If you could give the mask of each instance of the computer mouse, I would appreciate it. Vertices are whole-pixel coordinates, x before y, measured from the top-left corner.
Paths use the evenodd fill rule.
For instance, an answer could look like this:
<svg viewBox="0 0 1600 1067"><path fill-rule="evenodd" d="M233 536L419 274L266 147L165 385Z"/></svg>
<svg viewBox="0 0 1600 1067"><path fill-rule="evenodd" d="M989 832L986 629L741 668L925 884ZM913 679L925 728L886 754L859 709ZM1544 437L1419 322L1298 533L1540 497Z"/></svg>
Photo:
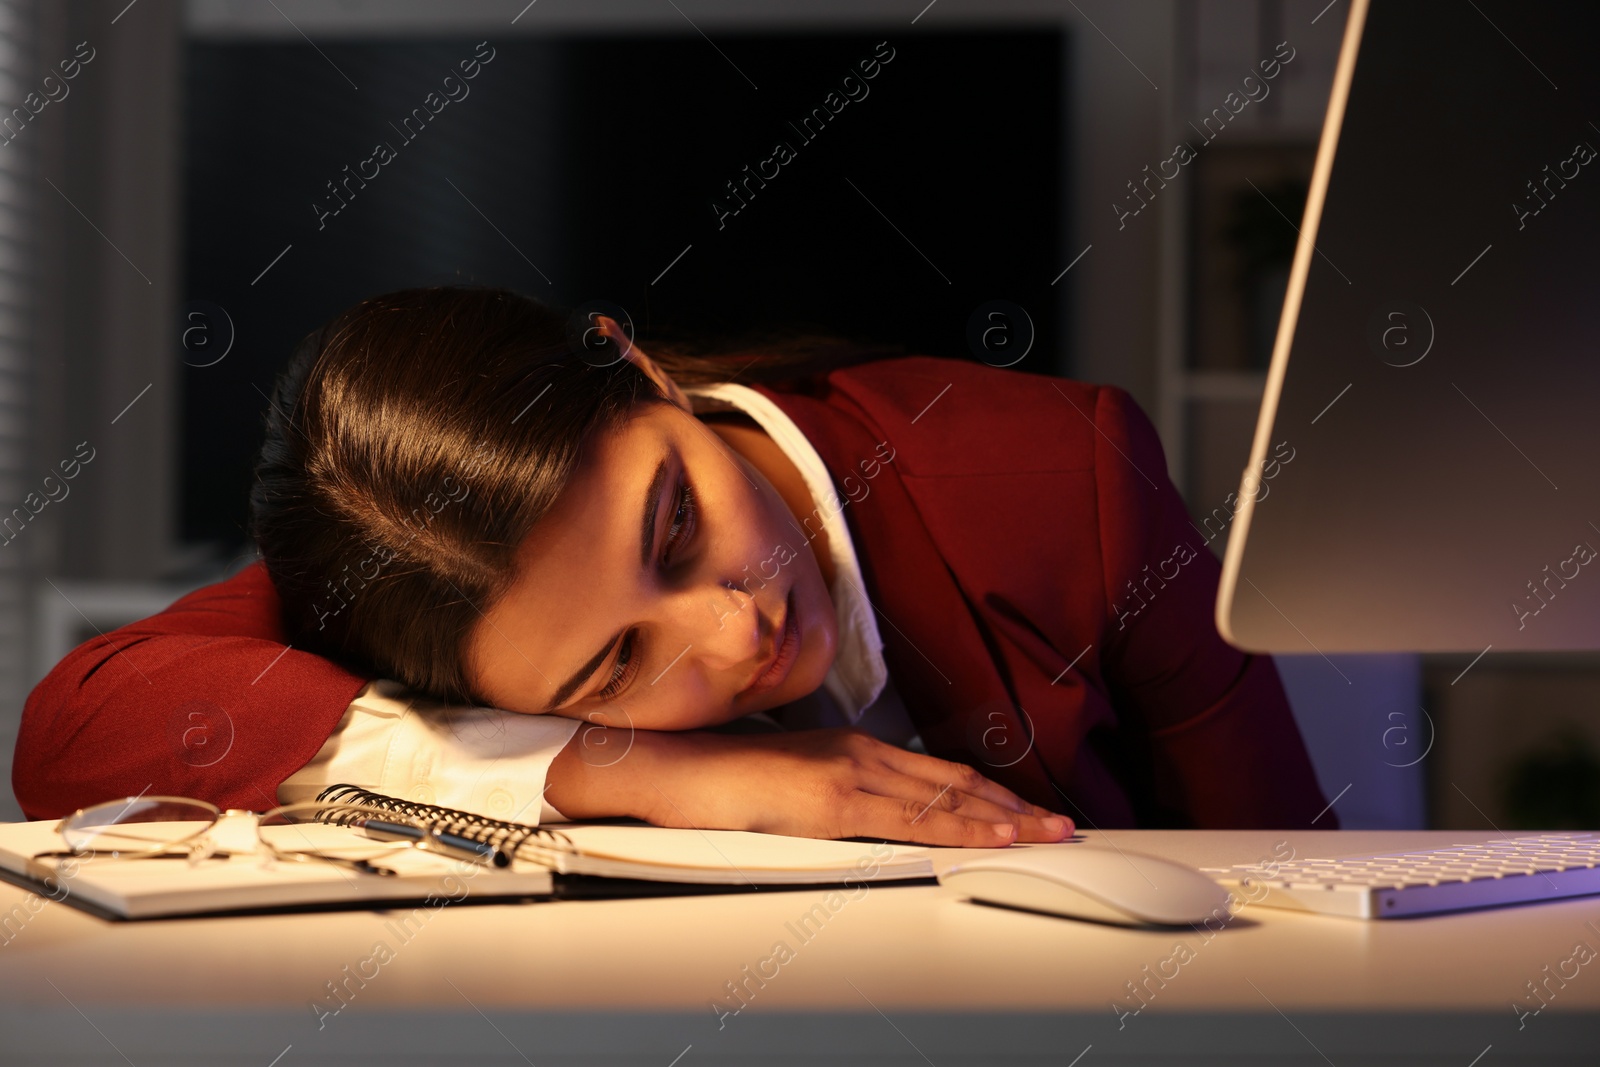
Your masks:
<svg viewBox="0 0 1600 1067"><path fill-rule="evenodd" d="M939 874L939 882L964 893L974 900L1075 918L1130 925L1188 925L1228 912L1229 891L1196 869L1155 856L1115 849L1074 844L1070 845L1036 845L961 863Z"/></svg>

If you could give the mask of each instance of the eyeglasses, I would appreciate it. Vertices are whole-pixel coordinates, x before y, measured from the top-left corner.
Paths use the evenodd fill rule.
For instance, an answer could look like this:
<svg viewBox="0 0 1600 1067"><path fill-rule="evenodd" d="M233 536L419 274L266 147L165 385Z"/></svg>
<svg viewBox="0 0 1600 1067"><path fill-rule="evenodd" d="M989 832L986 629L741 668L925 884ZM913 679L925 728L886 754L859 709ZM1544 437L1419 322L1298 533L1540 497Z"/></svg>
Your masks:
<svg viewBox="0 0 1600 1067"><path fill-rule="evenodd" d="M139 795L79 809L56 826L68 848L34 854L29 863L30 872L41 879L55 873L39 859L87 857L121 860L184 858L194 867L210 858L255 853L264 862L325 862L375 876L394 876L396 870L373 862L407 849L435 852L504 867L510 860L494 847L443 832L436 824L382 808L354 803L309 801L275 807L259 814L243 809L222 809L201 799ZM356 839L347 831L352 827L362 830L368 840Z"/></svg>

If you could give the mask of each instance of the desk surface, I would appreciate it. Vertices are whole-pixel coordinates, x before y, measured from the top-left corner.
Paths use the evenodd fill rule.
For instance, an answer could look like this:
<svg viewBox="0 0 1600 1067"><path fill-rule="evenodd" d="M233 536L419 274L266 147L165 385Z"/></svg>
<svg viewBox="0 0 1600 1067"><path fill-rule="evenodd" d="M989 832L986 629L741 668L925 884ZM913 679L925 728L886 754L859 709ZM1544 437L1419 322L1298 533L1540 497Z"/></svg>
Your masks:
<svg viewBox="0 0 1600 1067"><path fill-rule="evenodd" d="M1465 1067L1490 1045L1481 1067L1507 1062L1588 1063L1600 1026L1600 906L1595 897L1461 914L1371 923L1245 905L1220 932L1128 929L975 905L946 887L879 887L850 899L809 890L683 898L441 907L404 928L396 910L111 923L50 902L0 938L0 1062L170 1062L189 1053L199 1062L267 1064L288 1046L282 1067L382 1055L384 1062L423 1062L469 1052L477 1062L638 1062L664 1067L770 1058L949 1065L1045 1058L1052 1064L1156 1061L1179 1051L1231 1061L1250 1052L1278 1063L1439 1062ZM1300 858L1435 846L1496 836L1461 832L1113 831L1084 837L1205 867L1261 861L1287 840ZM25 889L0 884L0 917L25 901ZM980 854L975 850L931 850L939 867ZM729 985L744 985L743 1008Z"/></svg>

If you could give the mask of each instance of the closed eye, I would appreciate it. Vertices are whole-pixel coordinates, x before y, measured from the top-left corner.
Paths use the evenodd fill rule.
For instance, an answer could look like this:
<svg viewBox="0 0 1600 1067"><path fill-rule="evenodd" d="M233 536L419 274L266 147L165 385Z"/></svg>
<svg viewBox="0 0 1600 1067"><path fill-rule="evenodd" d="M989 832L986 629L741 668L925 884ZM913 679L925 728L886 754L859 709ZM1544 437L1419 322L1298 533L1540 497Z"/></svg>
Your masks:
<svg viewBox="0 0 1600 1067"><path fill-rule="evenodd" d="M664 566L672 562L668 557L675 554L680 545L687 542L694 532L698 511L698 502L692 486L685 482L679 489L678 504L672 523L668 530L666 549L662 562Z"/></svg>
<svg viewBox="0 0 1600 1067"><path fill-rule="evenodd" d="M677 507L667 535L661 566L668 566L694 534L697 526L698 502L692 486L684 482L677 493ZM637 664L640 660L637 647L637 630L631 630L621 642L609 683L595 694L596 699L607 701L618 697L637 671Z"/></svg>

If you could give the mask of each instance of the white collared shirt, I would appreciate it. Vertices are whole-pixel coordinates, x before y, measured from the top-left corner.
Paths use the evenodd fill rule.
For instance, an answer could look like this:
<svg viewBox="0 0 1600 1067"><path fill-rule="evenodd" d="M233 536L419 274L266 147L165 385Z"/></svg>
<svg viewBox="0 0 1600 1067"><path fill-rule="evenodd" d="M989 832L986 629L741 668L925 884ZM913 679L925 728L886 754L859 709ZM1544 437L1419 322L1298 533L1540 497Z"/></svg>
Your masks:
<svg viewBox="0 0 1600 1067"><path fill-rule="evenodd" d="M348 783L404 799L455 807L496 818L535 822L566 821L543 797L549 765L579 730L596 730L583 722L552 715L530 715L487 708L447 704L409 691L395 681L377 678L361 690L317 755L278 788L280 803L310 799L330 784ZM758 423L796 466L819 509L836 573L831 592L837 615L839 639L836 659L818 691L766 714L750 716L794 730L855 724L885 742L920 749L920 742L888 674L882 655L882 642L847 525L828 470L810 442L776 404L750 387L726 383L685 389L696 411L739 410ZM610 761L626 754L599 749L599 742L617 747L618 730L586 734L593 739L585 758Z"/></svg>

